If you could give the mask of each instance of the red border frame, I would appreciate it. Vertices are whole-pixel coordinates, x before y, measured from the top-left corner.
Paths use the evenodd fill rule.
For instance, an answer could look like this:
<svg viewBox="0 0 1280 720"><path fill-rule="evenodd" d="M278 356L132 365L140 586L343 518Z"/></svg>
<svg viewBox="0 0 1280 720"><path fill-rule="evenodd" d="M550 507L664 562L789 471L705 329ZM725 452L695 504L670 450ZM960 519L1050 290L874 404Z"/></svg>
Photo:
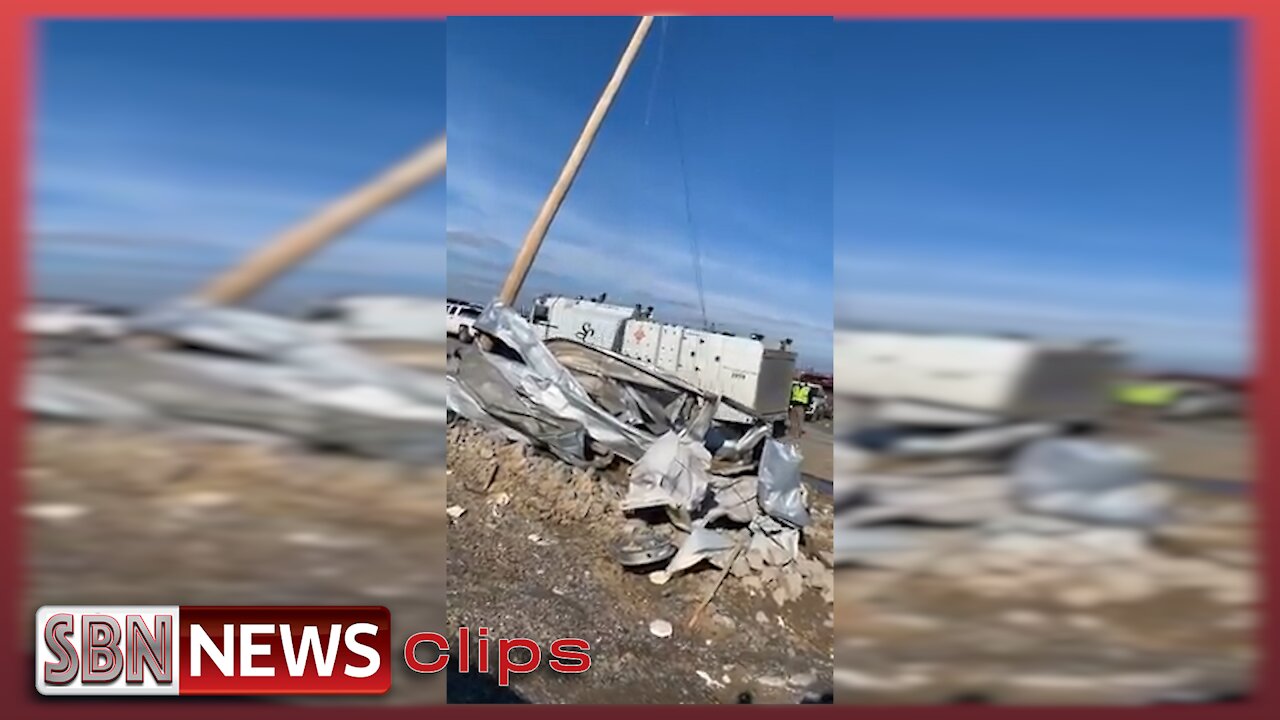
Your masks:
<svg viewBox="0 0 1280 720"><path fill-rule="evenodd" d="M0 317L17 313L24 300L27 114L32 68L30 21L48 17L281 18L439 17L444 14L579 14L667 12L681 14L769 14L775 8L848 18L959 18L1128 19L1225 18L1245 20L1245 142L1253 245L1255 342L1253 416L1256 425L1258 479L1253 489L1262 515L1260 537L1263 549L1280 549L1280 527L1274 514L1280 489L1270 478L1280 469L1280 447L1263 442L1280 431L1280 293L1280 111L1280 1L1250 0L1042 0L1034 3L1011 0L853 0L842 2L791 2L783 9L763 1L687 0L669 3L569 0L522 3L509 0L436 1L419 0L0 0L0 147L5 149L0 161ZM6 578L0 597L0 696L10 717L75 717L91 712L99 716L223 719L231 710L242 717L348 717L354 708L284 707L270 704L216 705L130 702L104 704L41 702L33 688L17 612L22 571L22 523L0 522L0 577ZM1280 645L1275 612L1280 605L1280 552L1262 552L1263 610L1258 639L1261 655L1255 696L1248 702L1235 705L1083 710L1097 716L1166 718L1177 716L1232 718L1275 716L1280 675L1274 652ZM23 340L15 322L0 322L0 468L9 469L0 480L0 506L16 510L22 501L19 382ZM1015 712L1020 716L1065 716L1071 709L956 707L858 708L855 712L972 717ZM376 710L377 717L421 715L433 710L427 707ZM477 715L501 712L491 706L455 706L444 712ZM650 709L618 707L610 713L646 717ZM569 707L545 711L585 717L592 709ZM692 707L682 711L704 717L714 708ZM847 712L850 706L837 706L809 713ZM762 708L749 712L777 714L788 708ZM521 712L542 713L536 706Z"/></svg>

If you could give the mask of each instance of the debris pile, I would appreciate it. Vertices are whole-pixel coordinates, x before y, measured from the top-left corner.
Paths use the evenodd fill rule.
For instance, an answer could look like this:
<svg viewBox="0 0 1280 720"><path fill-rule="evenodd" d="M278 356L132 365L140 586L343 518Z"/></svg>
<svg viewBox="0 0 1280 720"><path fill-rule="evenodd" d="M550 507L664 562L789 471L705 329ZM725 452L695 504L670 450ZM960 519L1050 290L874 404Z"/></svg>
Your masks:
<svg viewBox="0 0 1280 720"><path fill-rule="evenodd" d="M124 319L122 336L111 341L84 340L52 356L39 357L29 366L24 407L39 417L69 421L104 422L197 435L291 441L315 448L334 449L361 456L412 462L438 462L444 455L445 388L442 377L402 368L332 339L306 324L259 313L181 301Z"/></svg>
<svg viewBox="0 0 1280 720"><path fill-rule="evenodd" d="M900 576L931 576L978 596L997 598L1048 599L1072 608L1143 601L1165 592L1189 590L1204 593L1213 601L1230 605L1248 605L1256 598L1250 553L1187 554L1170 551L1170 538L1208 531L1212 519L1189 512L1175 513L1173 489L1149 477L1150 458L1133 447L1072 438L1049 438L1034 441L1016 453L1007 466L974 473L974 461L913 464L910 472L875 470L871 456L845 450L837 483L836 556L840 566L872 568ZM884 591L869 584L868 595Z"/></svg>
<svg viewBox="0 0 1280 720"><path fill-rule="evenodd" d="M780 605L799 598L808 587L833 600L832 568L802 551L804 529L810 522L808 499L800 474L802 458L797 448L767 438L771 425L762 421L746 428L730 428L713 420L719 403L731 401L705 393L679 379L615 353L560 338L544 343L524 318L497 302L487 307L473 325L486 341L462 347L449 378L448 404L450 412L520 444L507 447L544 450L563 462L540 473L527 473L540 493L549 482L554 493L573 495L572 514L577 519L623 525L611 549L619 564L646 572L660 584L705 562L741 580L748 590L767 593ZM540 460L522 450L483 450L464 454L475 467L459 468L471 490L485 490L498 472L509 472ZM630 464L625 492L597 476L617 458ZM559 502L555 514L562 514L566 503Z"/></svg>
<svg viewBox="0 0 1280 720"><path fill-rule="evenodd" d="M656 517L645 511L662 510L661 521L669 520L675 529L671 542L679 548L661 570L666 579L706 562L740 579L748 591L768 593L779 606L800 598L806 588L815 588L829 603L834 599L831 569L818 560L807 556L801 550L802 531L810 522L806 492L800 477L801 456L793 446L766 439L758 475L719 476L709 474L710 452L691 438L669 433L658 439L641 460L631 467L629 492L621 504L622 509L642 518ZM647 524L633 527L631 537L648 537L654 530ZM629 563L622 564L655 565L654 561Z"/></svg>

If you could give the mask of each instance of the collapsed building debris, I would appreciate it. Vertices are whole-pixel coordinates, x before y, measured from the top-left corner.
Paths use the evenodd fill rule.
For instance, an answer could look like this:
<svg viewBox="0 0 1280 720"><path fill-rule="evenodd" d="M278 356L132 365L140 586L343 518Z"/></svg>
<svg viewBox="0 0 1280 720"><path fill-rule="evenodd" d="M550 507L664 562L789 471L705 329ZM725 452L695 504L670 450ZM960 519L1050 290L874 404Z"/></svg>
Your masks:
<svg viewBox="0 0 1280 720"><path fill-rule="evenodd" d="M126 423L146 428L195 432L229 428L246 430L279 440L285 438L311 447L337 449L358 455L412 462L436 462L444 457L445 386L441 376L401 368L328 337L303 323L255 312L211 306L195 301L179 301L125 319L123 336L115 342L81 342L56 355L36 358L29 367L24 406L38 417L75 421ZM144 336L155 342L135 342Z"/></svg>
<svg viewBox="0 0 1280 720"><path fill-rule="evenodd" d="M1006 470L929 474L865 470L854 476L842 475L837 483L836 558L839 565L943 576L980 595L1048 595L1068 605L1082 607L1103 602L1139 600L1171 587L1201 588L1223 603L1248 603L1252 597L1252 578L1211 558L1178 557L1160 547L1166 528L1200 525L1205 519L1174 511L1172 489L1149 476L1149 457L1132 447L1075 439L1052 438L1036 441L1017 453ZM850 457L843 469L846 473L859 462Z"/></svg>
<svg viewBox="0 0 1280 720"><path fill-rule="evenodd" d="M706 562L739 577L760 575L754 586L772 592L779 604L798 598L806 587L815 587L831 600L830 570L801 551L802 532L810 522L807 492L800 475L801 455L796 447L768 438L773 423L762 419L737 437L714 417L722 399L630 358L567 339L542 340L524 317L495 301L475 321L474 330L492 343L488 349L480 341L461 348L448 382L448 410L504 437L546 452L584 472L609 466L616 457L629 464L627 490L617 501L618 513L631 516L612 548L621 565L663 572L663 582Z"/></svg>
<svg viewBox="0 0 1280 720"><path fill-rule="evenodd" d="M1021 339L872 333L837 334L835 481L835 552L843 617L851 618L837 644L837 682L853 701L948 702L977 695L995 703L1148 703L1247 691L1255 655L1246 635L1256 621L1258 589L1250 519L1241 516L1244 485L1223 479L1210 458L1197 469L1170 463L1155 437L1136 432L1110 402L1109 390L1121 369L1114 345L1045 343ZM950 666L956 655L972 659L962 669ZM1180 442L1197 438L1188 429L1177 436Z"/></svg>

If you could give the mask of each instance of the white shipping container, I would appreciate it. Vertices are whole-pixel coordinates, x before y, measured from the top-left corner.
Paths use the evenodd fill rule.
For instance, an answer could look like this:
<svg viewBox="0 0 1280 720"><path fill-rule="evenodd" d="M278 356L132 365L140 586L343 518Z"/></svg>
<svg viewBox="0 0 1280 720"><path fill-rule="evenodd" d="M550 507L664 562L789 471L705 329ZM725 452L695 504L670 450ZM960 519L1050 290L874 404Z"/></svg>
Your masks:
<svg viewBox="0 0 1280 720"><path fill-rule="evenodd" d="M786 416L791 383L795 369L795 354L789 350L765 348L763 342L747 337L731 336L648 320L634 319L627 322L620 353L657 367L703 389L732 399L752 409L763 418L781 419ZM722 406L716 417L722 421L745 423L751 419L727 406Z"/></svg>
<svg viewBox="0 0 1280 720"><path fill-rule="evenodd" d="M1024 419L1071 421L1095 421L1109 408L1109 388L1124 359L1114 348L1087 344L1055 344L1015 338L854 331L837 333L835 344L835 390L839 395L876 400L906 400Z"/></svg>
<svg viewBox="0 0 1280 720"><path fill-rule="evenodd" d="M564 297L539 298L535 306L534 315L535 324L542 329L543 339L566 338L617 352L620 350L624 326L628 320L638 316L639 311L635 308Z"/></svg>

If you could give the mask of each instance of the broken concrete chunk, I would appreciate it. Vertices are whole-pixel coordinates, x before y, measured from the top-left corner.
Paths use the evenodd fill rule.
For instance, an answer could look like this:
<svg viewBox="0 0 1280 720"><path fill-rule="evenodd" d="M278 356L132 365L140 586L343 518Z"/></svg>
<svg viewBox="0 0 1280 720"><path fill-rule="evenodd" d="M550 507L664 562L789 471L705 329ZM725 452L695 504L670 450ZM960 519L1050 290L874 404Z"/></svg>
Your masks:
<svg viewBox="0 0 1280 720"><path fill-rule="evenodd" d="M670 622L660 619L654 619L649 625L650 633L659 638L669 638L673 633L673 627Z"/></svg>

